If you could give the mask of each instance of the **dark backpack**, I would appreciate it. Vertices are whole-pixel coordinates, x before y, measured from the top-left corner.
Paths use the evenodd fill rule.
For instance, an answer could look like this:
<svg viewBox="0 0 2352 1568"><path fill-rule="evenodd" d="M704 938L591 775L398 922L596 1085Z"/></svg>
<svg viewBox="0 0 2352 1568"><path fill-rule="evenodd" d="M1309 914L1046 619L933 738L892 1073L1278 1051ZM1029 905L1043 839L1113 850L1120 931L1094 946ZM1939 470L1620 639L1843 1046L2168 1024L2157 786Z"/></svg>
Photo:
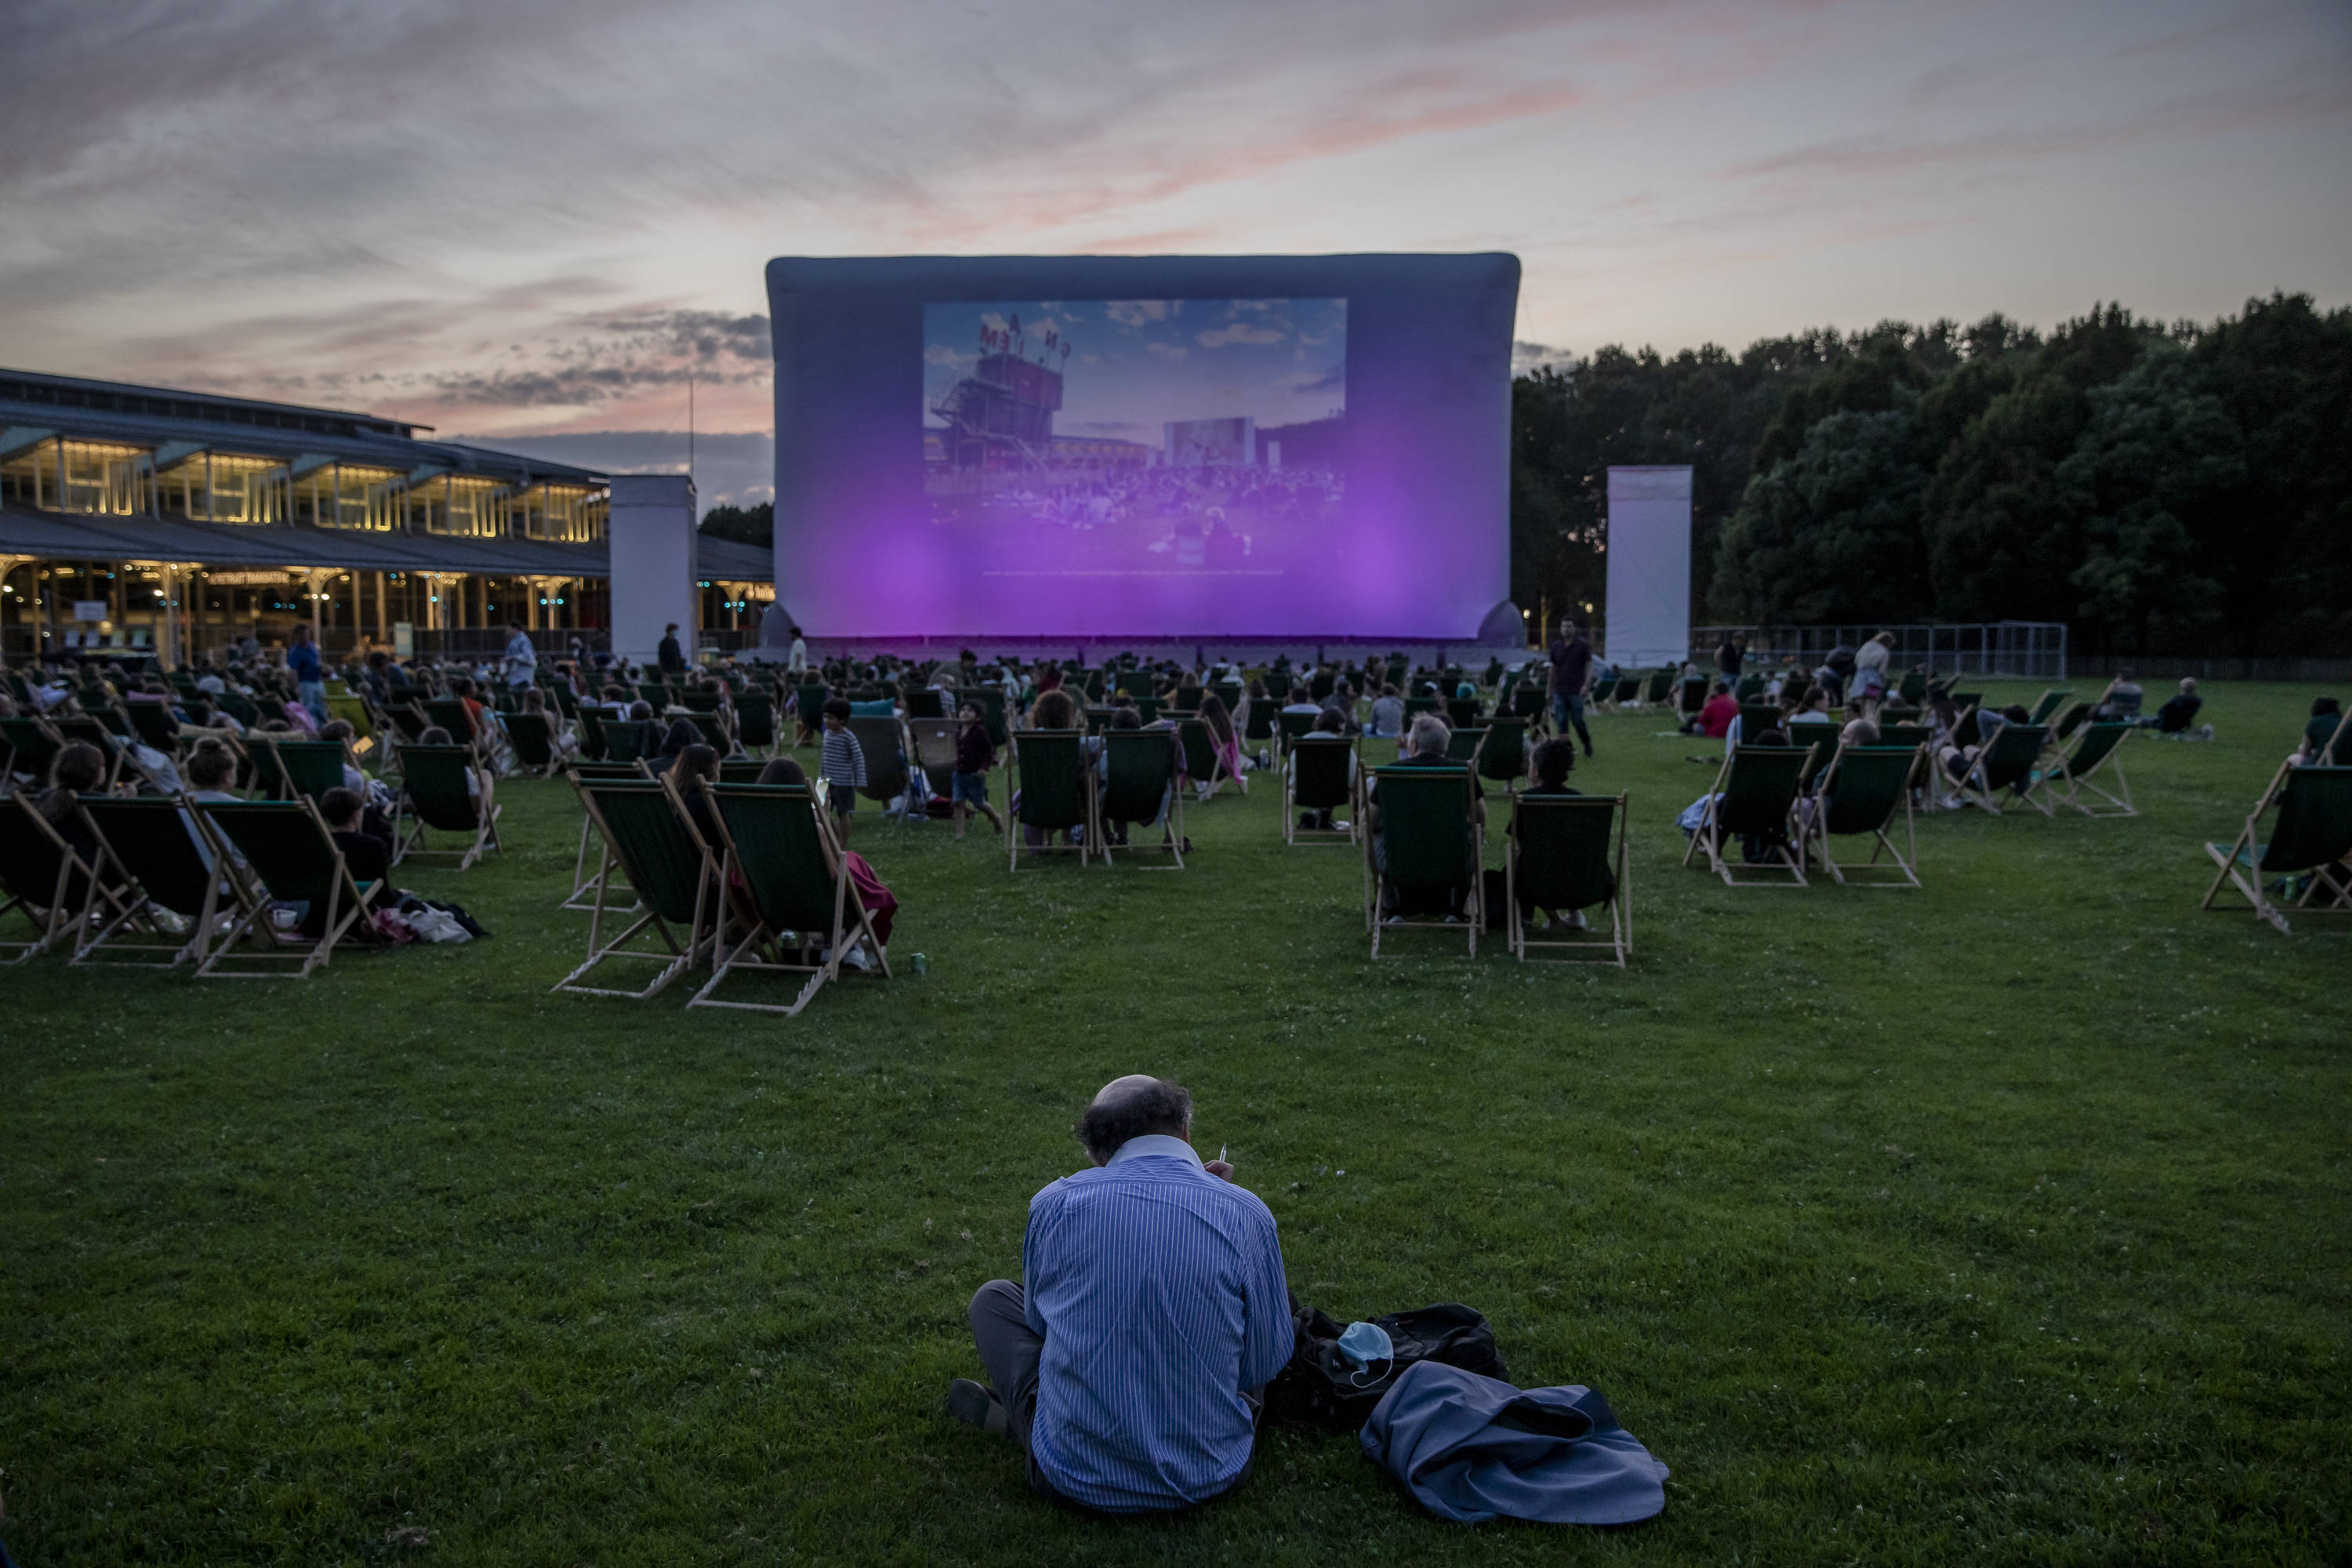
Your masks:
<svg viewBox="0 0 2352 1568"><path fill-rule="evenodd" d="M1377 1379L1358 1384L1356 1369L1338 1352L1338 1341L1346 1327L1318 1309L1299 1305L1294 1294L1290 1300L1295 1328L1294 1355L1267 1390L1274 1412L1289 1420L1354 1431L1360 1429L1402 1371L1419 1361L1434 1361L1507 1383L1508 1379L1490 1326L1481 1313L1462 1304L1444 1303L1369 1320L1390 1334L1394 1358Z"/></svg>

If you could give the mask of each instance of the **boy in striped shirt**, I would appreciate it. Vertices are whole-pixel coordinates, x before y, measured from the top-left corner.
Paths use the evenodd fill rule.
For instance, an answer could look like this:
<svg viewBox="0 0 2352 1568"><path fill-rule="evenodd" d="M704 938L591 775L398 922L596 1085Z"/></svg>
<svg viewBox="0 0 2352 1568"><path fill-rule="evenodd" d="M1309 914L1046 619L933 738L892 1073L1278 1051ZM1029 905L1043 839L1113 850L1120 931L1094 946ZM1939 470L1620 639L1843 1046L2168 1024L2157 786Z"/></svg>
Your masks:
<svg viewBox="0 0 2352 1568"><path fill-rule="evenodd" d="M862 748L847 725L853 709L846 698L829 698L822 707L823 733L819 774L828 782L828 795L837 830L845 843L855 805L856 789L867 782L866 765Z"/></svg>

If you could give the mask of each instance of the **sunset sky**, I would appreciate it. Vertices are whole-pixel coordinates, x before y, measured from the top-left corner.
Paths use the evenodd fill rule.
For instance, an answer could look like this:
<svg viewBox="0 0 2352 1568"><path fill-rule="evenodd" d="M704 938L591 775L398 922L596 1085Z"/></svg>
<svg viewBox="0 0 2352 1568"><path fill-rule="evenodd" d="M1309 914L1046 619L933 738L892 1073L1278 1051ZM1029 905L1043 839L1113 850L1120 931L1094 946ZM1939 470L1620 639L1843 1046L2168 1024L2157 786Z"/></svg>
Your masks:
<svg viewBox="0 0 2352 1568"><path fill-rule="evenodd" d="M2352 5L1706 0L1262 0L1245 5L1079 3L777 5L757 0L130 4L16 0L0 122L0 364L367 408L483 438L624 431L667 464L658 433L683 429L689 368L704 431L764 434L770 423L762 264L773 255L1512 250L1526 263L1517 337L1578 353L1612 342L1671 350L1821 325L2004 312L2043 325L2111 299L2159 317L2212 317L2276 288L2352 300Z"/></svg>

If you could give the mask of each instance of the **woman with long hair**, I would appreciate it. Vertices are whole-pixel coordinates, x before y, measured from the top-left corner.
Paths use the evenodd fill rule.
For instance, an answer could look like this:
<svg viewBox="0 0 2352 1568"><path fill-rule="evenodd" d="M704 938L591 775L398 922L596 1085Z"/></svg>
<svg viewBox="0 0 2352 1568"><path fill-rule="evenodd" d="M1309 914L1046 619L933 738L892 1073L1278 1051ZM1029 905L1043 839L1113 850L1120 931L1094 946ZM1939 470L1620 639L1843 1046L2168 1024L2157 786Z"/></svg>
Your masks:
<svg viewBox="0 0 2352 1568"><path fill-rule="evenodd" d="M1213 690L1202 695L1198 716L1204 725L1213 748L1223 765L1243 794L1246 795L1247 784L1242 766L1237 729L1221 697ZM1203 782L1203 800L1213 786Z"/></svg>

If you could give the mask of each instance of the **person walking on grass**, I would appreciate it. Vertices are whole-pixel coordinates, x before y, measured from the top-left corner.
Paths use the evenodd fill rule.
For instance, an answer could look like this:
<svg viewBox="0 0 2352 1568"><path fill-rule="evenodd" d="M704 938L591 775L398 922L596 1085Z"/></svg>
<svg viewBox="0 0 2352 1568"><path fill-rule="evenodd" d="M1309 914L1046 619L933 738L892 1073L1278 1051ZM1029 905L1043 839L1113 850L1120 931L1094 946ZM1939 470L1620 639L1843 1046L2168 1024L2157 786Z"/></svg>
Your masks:
<svg viewBox="0 0 2352 1568"><path fill-rule="evenodd" d="M964 703L959 711L959 727L956 738L956 764L951 779L951 806L956 839L963 839L971 814L975 811L986 817L994 832L1003 833L1003 824L988 802L987 773L995 763L994 750L981 710L976 703Z"/></svg>
<svg viewBox="0 0 2352 1568"><path fill-rule="evenodd" d="M839 837L845 844L857 790L867 783L866 763L859 741L848 727L853 707L847 698L828 698L822 709L824 731L820 755L820 774L828 784L828 800Z"/></svg>
<svg viewBox="0 0 2352 1568"><path fill-rule="evenodd" d="M1264 1387L1289 1361L1295 1334L1276 1224L1265 1203L1234 1183L1233 1166L1194 1152L1192 1097L1173 1080L1139 1074L1117 1079L1098 1091L1074 1129L1092 1167L1049 1184L1030 1201L1021 1281L990 1280L972 1296L967 1316L987 1384L957 1378L947 1392L950 1415L1023 1447L1031 1490L1080 1509L1117 1514L1170 1513L1234 1492L1249 1478Z"/></svg>
<svg viewBox="0 0 2352 1568"><path fill-rule="evenodd" d="M1574 620L1562 619L1558 637L1549 651L1550 667L1549 697L1554 734L1565 737L1571 725L1583 744L1588 760L1594 752L1584 716L1585 703L1593 684L1592 647Z"/></svg>

